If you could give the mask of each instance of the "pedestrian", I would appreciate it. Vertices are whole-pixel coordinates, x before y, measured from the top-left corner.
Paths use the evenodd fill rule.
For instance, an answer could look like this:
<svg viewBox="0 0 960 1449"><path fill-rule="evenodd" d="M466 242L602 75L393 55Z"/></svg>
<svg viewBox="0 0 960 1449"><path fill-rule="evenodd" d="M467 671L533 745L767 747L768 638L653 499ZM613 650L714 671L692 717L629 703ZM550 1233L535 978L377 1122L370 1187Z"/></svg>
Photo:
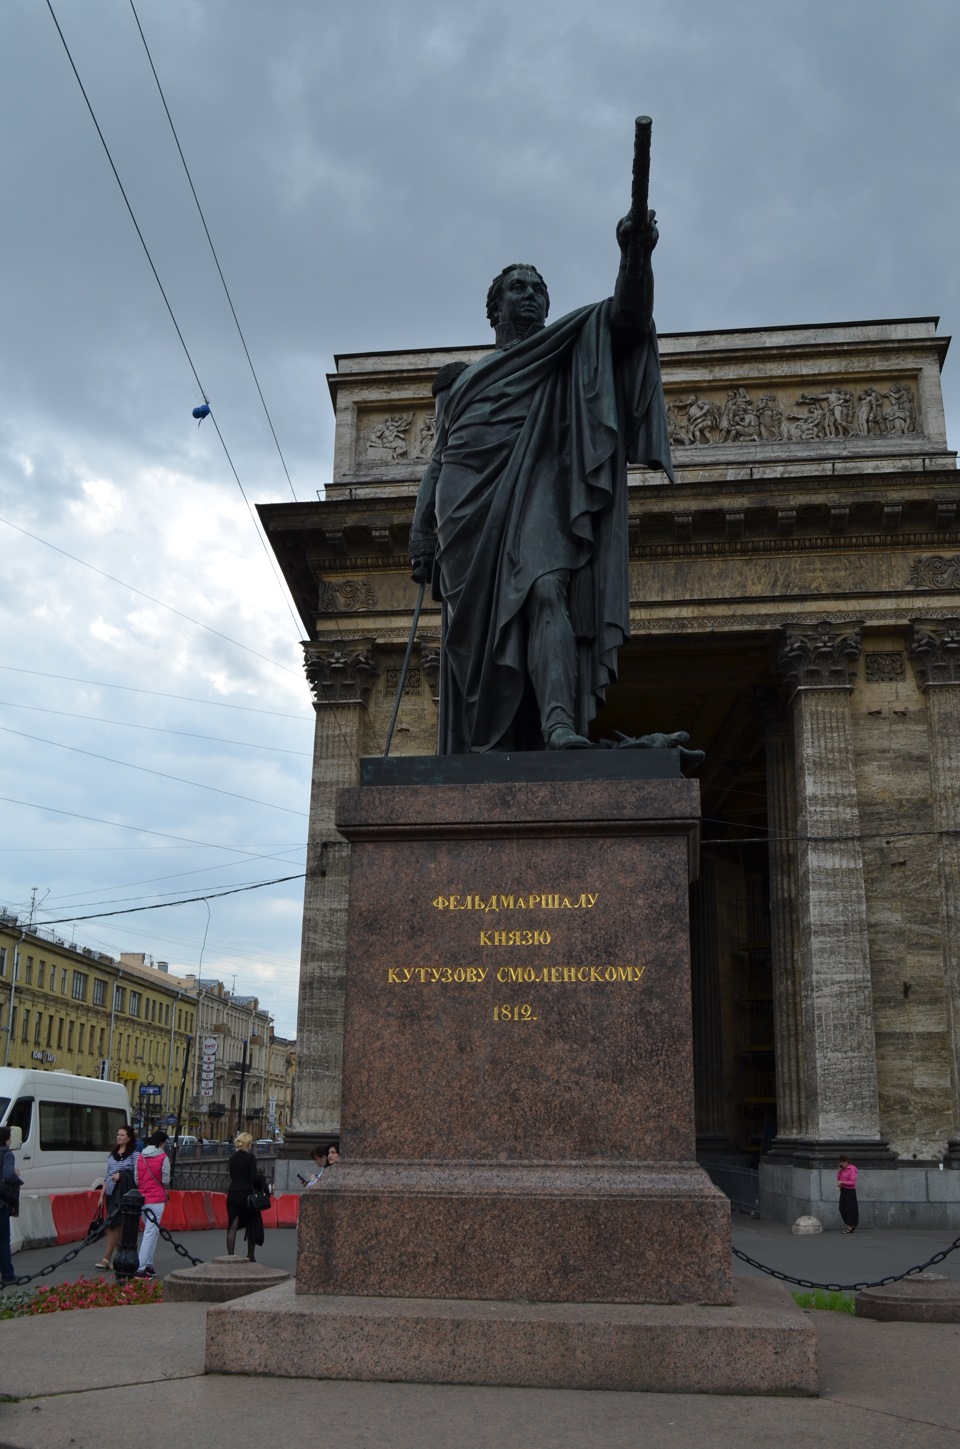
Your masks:
<svg viewBox="0 0 960 1449"><path fill-rule="evenodd" d="M11 1138L11 1128L7 1125L0 1127L0 1285L5 1288L17 1282L17 1276L14 1271L11 1252L10 1218L19 1213L19 1192L22 1181L16 1169L14 1154L9 1145Z"/></svg>
<svg viewBox="0 0 960 1449"><path fill-rule="evenodd" d="M163 1147L168 1139L167 1132L157 1128L150 1136L138 1159L137 1166L137 1185L144 1198L144 1229L139 1252L137 1277L156 1277L153 1261L159 1236L160 1223L167 1200L170 1180L170 1162Z"/></svg>
<svg viewBox="0 0 960 1449"><path fill-rule="evenodd" d="M234 1256L237 1231L242 1227L247 1241L247 1261L255 1262L255 1248L265 1240L261 1213L250 1206L250 1195L267 1191L267 1186L260 1172L256 1157L252 1150L253 1138L250 1133L241 1133L234 1139L235 1150L227 1161L230 1180L227 1195L227 1209L228 1225L226 1241L228 1255Z"/></svg>
<svg viewBox="0 0 960 1449"><path fill-rule="evenodd" d="M319 1182L328 1163L327 1148L319 1146L313 1149L311 1155L315 1168L315 1172L309 1179L298 1174L299 1179L305 1188L311 1188Z"/></svg>
<svg viewBox="0 0 960 1449"><path fill-rule="evenodd" d="M136 1137L133 1128L125 1124L117 1130L116 1143L107 1160L100 1203L106 1218L105 1251L103 1257L95 1265L98 1270L109 1271L112 1266L112 1256L120 1241L122 1200L126 1192L137 1187L137 1164L139 1156Z"/></svg>
<svg viewBox="0 0 960 1449"><path fill-rule="evenodd" d="M841 1218L845 1225L843 1230L845 1234L853 1234L859 1223L859 1213L856 1187L858 1172L856 1166L852 1164L847 1156L841 1156L838 1161L837 1179L839 1186L839 1209Z"/></svg>
<svg viewBox="0 0 960 1449"><path fill-rule="evenodd" d="M334 1143L329 1146L327 1154L328 1162L329 1167L340 1161L339 1144Z"/></svg>

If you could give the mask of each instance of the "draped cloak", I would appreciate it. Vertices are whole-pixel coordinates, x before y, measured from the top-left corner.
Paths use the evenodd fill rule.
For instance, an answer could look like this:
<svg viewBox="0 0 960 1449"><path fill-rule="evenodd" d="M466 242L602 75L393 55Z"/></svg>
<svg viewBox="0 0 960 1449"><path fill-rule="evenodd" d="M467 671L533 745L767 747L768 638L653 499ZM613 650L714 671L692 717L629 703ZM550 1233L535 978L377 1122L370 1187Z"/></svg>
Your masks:
<svg viewBox="0 0 960 1449"><path fill-rule="evenodd" d="M656 338L652 327L639 338L612 328L612 298L571 313L507 349L494 351L459 374L443 405L433 456L421 482L413 535L437 532L436 596L444 601L439 753L543 748L539 711L528 676L524 605L533 583L545 573L568 569L570 615L577 641L578 678L574 725L584 735L616 673L617 649L629 635L629 597L626 469L628 461L672 472Z"/></svg>

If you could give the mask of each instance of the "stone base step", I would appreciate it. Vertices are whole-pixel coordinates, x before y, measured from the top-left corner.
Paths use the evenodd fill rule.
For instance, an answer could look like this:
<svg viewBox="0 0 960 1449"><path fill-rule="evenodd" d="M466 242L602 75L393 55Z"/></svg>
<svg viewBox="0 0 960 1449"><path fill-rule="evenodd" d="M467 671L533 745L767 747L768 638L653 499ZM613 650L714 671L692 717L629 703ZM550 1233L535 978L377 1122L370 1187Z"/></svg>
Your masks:
<svg viewBox="0 0 960 1449"><path fill-rule="evenodd" d="M221 1255L208 1262L187 1268L175 1270L164 1278L164 1297L165 1301L222 1303L278 1286L285 1282L294 1282L288 1272L238 1256Z"/></svg>
<svg viewBox="0 0 960 1449"><path fill-rule="evenodd" d="M525 1303L469 1300L323 1297L296 1293L293 1281L207 1312L206 1372L318 1379L687 1393L815 1395L819 1392L815 1328L779 1284L738 1277L734 1306Z"/></svg>

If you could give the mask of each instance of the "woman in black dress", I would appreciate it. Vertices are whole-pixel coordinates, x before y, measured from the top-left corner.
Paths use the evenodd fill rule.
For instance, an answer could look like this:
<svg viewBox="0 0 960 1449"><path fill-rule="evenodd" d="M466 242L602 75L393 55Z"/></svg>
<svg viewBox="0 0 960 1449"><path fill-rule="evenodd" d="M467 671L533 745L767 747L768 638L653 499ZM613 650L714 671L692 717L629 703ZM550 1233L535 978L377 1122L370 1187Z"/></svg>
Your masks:
<svg viewBox="0 0 960 1449"><path fill-rule="evenodd" d="M248 1206L249 1194L261 1190L264 1185L255 1155L252 1151L253 1137L247 1133L241 1133L235 1139L235 1150L228 1160L230 1182L227 1194L227 1208L228 1226L226 1240L228 1254L234 1255L237 1230L243 1227L247 1243L247 1259L255 1262L255 1246L264 1242L262 1215Z"/></svg>

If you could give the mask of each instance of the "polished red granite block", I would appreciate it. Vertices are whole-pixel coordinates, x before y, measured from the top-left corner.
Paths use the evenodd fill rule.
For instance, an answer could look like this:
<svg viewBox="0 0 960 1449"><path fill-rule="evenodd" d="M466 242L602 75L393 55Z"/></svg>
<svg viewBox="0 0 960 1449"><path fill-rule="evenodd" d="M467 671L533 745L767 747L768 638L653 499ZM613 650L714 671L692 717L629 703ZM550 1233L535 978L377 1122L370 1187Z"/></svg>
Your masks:
<svg viewBox="0 0 960 1449"><path fill-rule="evenodd" d="M731 1302L729 1204L695 1164L689 982L688 883L700 815L695 781L629 779L365 788L342 792L337 827L352 842L341 1135L344 1160L302 1201L298 1293L588 1302Z"/></svg>

